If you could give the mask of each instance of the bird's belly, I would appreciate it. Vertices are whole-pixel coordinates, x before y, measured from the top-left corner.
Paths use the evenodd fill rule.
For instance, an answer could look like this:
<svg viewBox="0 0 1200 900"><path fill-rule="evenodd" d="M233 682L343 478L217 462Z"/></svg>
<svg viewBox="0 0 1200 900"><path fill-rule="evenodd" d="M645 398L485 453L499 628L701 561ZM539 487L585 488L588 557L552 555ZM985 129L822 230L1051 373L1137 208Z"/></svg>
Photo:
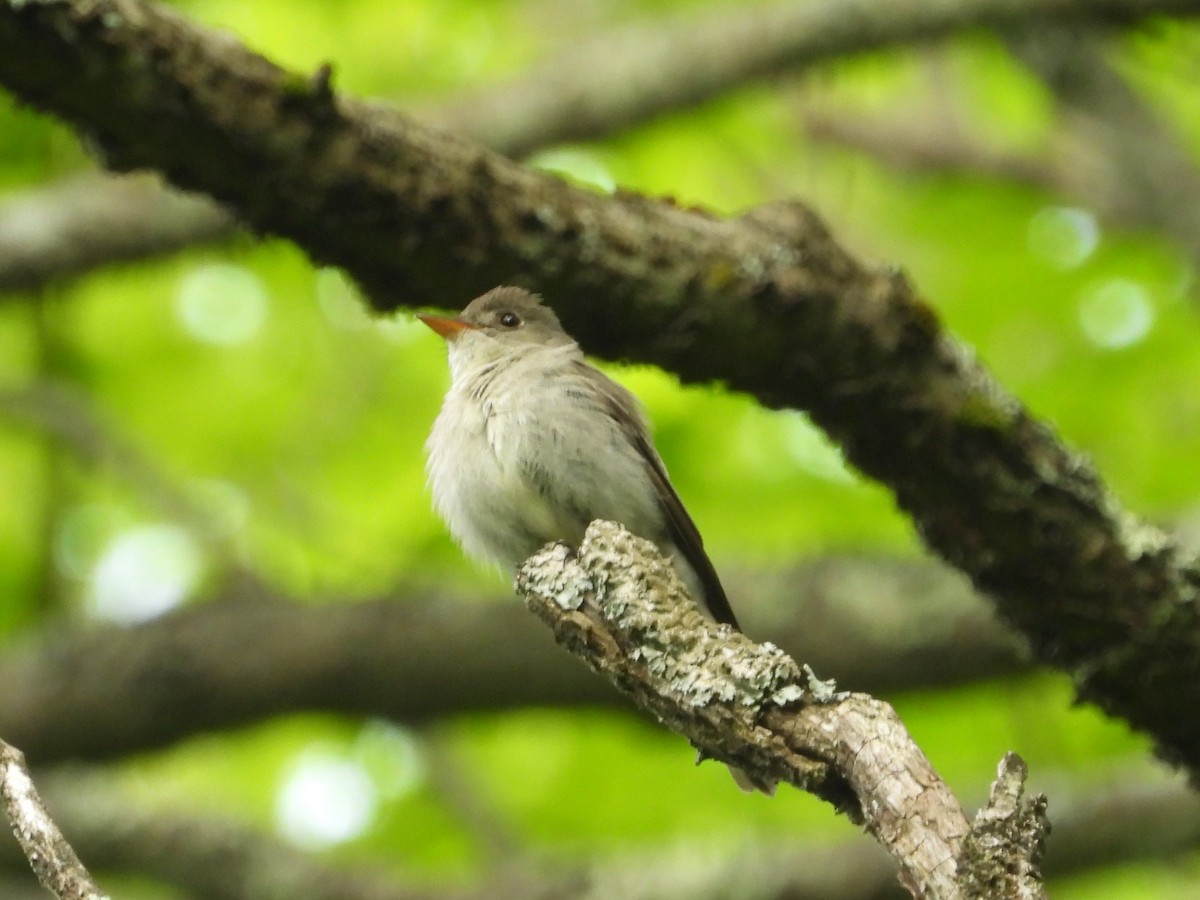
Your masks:
<svg viewBox="0 0 1200 900"><path fill-rule="evenodd" d="M524 474L519 458L510 453L499 453L488 433L486 418L472 412L440 415L429 440L429 474L435 505L456 539L470 556L512 569L546 543L554 540L581 541L587 522L569 521L557 513Z"/></svg>

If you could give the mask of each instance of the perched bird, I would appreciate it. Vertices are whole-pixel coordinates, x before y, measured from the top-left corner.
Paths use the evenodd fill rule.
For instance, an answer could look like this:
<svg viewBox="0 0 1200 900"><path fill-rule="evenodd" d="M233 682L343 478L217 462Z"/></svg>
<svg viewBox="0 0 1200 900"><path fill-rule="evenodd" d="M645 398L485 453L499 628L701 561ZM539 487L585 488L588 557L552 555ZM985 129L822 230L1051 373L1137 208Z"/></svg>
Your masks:
<svg viewBox="0 0 1200 900"><path fill-rule="evenodd" d="M498 287L471 302L457 318L420 315L422 321L447 340L452 382L427 443L427 470L436 508L468 555L513 569L547 543L561 539L577 547L592 520L617 521L633 533L654 542L672 561L691 594L717 622L739 627L716 572L704 550L700 534L680 500L653 445L637 398L588 362L579 346L563 329L556 315L534 294L518 287ZM773 785L759 783L732 765L729 770L742 790L773 793Z"/></svg>
<svg viewBox="0 0 1200 900"><path fill-rule="evenodd" d="M549 541L562 540L577 546L591 520L615 520L637 535L652 541L670 558L691 593L716 621L739 627L716 572L704 550L700 534L683 505L652 442L636 397L588 362L579 346L563 329L555 313L534 294L518 287L498 287L472 301L457 318L419 316L423 322L447 340L452 382L427 443L427 470L436 508L468 555L513 569Z"/></svg>

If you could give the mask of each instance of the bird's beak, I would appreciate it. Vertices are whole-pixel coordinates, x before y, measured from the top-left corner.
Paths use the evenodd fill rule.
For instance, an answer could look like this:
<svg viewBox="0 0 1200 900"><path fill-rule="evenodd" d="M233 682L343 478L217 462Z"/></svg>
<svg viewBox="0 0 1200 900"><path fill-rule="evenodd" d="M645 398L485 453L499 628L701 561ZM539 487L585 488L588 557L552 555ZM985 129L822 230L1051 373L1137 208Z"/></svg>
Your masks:
<svg viewBox="0 0 1200 900"><path fill-rule="evenodd" d="M417 318L446 340L451 341L455 339L464 331L477 329L476 325L466 322L460 318L442 317L419 314Z"/></svg>

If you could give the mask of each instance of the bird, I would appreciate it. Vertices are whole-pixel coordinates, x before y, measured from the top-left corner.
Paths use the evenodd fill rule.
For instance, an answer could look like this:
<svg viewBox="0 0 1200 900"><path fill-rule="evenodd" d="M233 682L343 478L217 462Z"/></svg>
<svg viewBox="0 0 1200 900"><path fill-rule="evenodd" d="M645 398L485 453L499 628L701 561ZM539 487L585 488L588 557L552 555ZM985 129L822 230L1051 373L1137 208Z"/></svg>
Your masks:
<svg viewBox="0 0 1200 900"><path fill-rule="evenodd" d="M520 287L500 286L471 301L456 318L420 314L419 319L447 341L451 383L426 443L427 473L436 510L469 556L513 570L547 543L561 540L578 547L590 522L597 519L613 521L655 544L669 558L693 598L717 622L741 629L697 528L683 504L652 441L640 403L632 393L591 364L540 296ZM729 771L742 791L773 795L775 787L730 764Z"/></svg>
<svg viewBox="0 0 1200 900"><path fill-rule="evenodd" d="M579 345L563 328L556 314L538 295L519 287L500 285L470 302L457 317L419 315L420 320L447 341L451 382L426 444L427 473L435 508L468 556L513 570L545 544L561 540L578 547L590 522L599 518L617 522L636 535L652 541L670 559L691 594L714 621L741 629L697 528L671 482L636 397L588 361Z"/></svg>

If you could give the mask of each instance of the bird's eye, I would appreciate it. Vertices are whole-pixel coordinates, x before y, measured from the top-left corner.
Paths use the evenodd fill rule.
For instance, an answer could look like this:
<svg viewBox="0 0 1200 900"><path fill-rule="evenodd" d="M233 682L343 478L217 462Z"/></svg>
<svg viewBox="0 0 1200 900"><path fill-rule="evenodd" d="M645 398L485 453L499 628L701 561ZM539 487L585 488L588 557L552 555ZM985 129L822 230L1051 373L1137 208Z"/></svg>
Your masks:
<svg viewBox="0 0 1200 900"><path fill-rule="evenodd" d="M502 313L499 318L499 321L502 326L508 328L515 328L521 324L521 318L515 313L510 311Z"/></svg>

